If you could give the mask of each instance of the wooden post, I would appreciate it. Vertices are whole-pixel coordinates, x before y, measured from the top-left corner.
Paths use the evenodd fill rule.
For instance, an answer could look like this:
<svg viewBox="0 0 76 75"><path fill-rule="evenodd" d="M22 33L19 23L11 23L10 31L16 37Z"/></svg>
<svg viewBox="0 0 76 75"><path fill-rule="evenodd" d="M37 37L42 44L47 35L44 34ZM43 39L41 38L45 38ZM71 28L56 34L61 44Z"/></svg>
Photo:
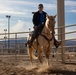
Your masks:
<svg viewBox="0 0 76 75"><path fill-rule="evenodd" d="M58 20L58 27L66 26L65 25L65 19L64 6L64 0L57 0L57 8ZM63 47L65 43L63 40L65 40L65 34L63 36L63 33L65 33L65 29L66 28L60 28L62 29L58 29L58 35L60 32L61 34L62 35L58 36L58 40L61 40L62 42L61 49L59 49L59 52L63 53L62 54L62 61L64 61L64 55L63 57L64 51ZM62 31L62 32L61 32L61 31Z"/></svg>

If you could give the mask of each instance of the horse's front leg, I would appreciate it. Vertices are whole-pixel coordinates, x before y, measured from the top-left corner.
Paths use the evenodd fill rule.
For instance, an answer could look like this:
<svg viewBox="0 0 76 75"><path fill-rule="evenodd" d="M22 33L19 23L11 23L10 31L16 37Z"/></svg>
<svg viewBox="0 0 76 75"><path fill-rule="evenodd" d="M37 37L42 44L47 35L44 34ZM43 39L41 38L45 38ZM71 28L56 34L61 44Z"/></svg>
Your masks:
<svg viewBox="0 0 76 75"><path fill-rule="evenodd" d="M49 66L50 65L49 60L49 52L46 57L47 61L47 65Z"/></svg>
<svg viewBox="0 0 76 75"><path fill-rule="evenodd" d="M40 63L42 64L42 52L43 51L39 50L38 57Z"/></svg>
<svg viewBox="0 0 76 75"><path fill-rule="evenodd" d="M50 65L49 61L50 55L50 49L47 49L46 54L47 65L49 66Z"/></svg>
<svg viewBox="0 0 76 75"><path fill-rule="evenodd" d="M47 64L48 65L50 65L49 60L51 51L53 44L53 40L51 43L50 41L50 45L47 49L46 52Z"/></svg>

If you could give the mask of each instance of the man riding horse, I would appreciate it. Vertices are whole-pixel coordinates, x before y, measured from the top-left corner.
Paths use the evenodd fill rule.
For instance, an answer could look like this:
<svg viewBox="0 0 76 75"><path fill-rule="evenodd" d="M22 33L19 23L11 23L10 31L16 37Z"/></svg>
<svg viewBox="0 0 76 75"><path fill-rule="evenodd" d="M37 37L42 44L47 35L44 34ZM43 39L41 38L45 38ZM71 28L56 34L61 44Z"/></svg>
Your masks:
<svg viewBox="0 0 76 75"><path fill-rule="evenodd" d="M39 10L33 15L33 19L34 29L31 39L27 41L27 43L29 46L30 47L31 47L34 40L35 39L36 39L41 32L44 27L46 20L46 15L47 13L43 11L43 4L39 4L38 8ZM62 42L57 41L55 38L54 36L54 44L57 49L61 43ZM53 35L53 37L55 33L54 28L53 26L52 31Z"/></svg>

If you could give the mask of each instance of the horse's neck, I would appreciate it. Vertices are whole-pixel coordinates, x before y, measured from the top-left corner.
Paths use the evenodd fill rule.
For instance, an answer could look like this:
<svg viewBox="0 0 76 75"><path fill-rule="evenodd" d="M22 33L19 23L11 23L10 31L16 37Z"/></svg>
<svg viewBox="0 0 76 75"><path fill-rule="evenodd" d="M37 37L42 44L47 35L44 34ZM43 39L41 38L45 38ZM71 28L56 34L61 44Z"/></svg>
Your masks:
<svg viewBox="0 0 76 75"><path fill-rule="evenodd" d="M42 33L48 34L49 35L50 34L50 30L45 26L47 25L45 25L42 31Z"/></svg>

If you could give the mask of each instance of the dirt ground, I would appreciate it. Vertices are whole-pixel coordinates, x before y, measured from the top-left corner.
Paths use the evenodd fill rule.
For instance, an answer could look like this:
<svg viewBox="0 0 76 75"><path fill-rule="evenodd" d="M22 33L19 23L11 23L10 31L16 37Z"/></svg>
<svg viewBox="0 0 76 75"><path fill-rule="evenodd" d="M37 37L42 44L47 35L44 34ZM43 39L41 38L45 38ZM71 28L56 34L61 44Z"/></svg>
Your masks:
<svg viewBox="0 0 76 75"><path fill-rule="evenodd" d="M34 61L34 65L32 66L31 67L30 62L27 56L25 60L25 57L20 57L17 59L14 57L10 57L12 56L8 57L4 56L6 57L0 57L0 75L62 75L60 74L65 75L63 74L68 75L76 75L76 65L72 64L74 65L70 64L62 64L59 62L50 62L50 66L49 67L45 65L47 64L43 63L42 65L39 65L37 62L39 61Z"/></svg>

